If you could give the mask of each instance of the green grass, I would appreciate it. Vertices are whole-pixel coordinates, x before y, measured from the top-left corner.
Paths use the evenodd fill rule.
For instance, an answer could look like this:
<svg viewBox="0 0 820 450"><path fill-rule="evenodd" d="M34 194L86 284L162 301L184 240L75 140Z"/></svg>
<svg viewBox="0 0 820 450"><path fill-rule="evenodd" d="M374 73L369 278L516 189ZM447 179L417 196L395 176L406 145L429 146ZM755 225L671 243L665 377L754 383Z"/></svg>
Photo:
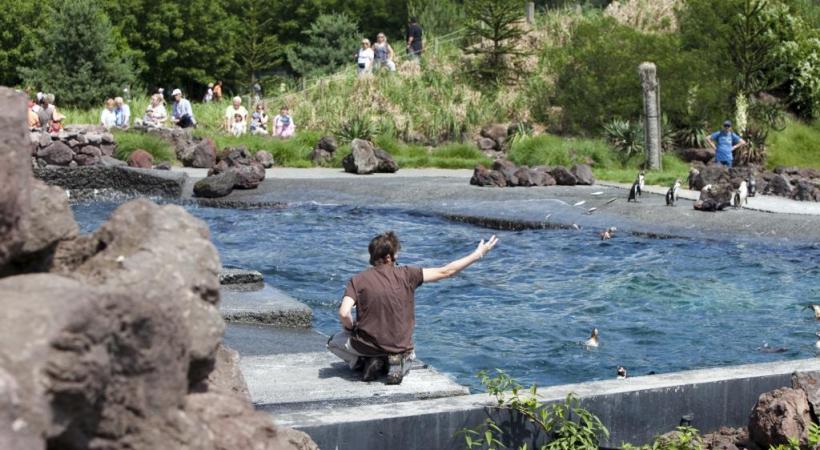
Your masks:
<svg viewBox="0 0 820 450"><path fill-rule="evenodd" d="M816 120L811 124L795 120L789 120L784 131L780 132L772 132L769 137L767 166L772 169L778 166L791 166L820 168L820 120Z"/></svg>
<svg viewBox="0 0 820 450"><path fill-rule="evenodd" d="M298 132L292 139L279 139L268 136L254 135L247 134L242 136L236 137L218 132L209 131L197 128L194 135L213 139L218 149L242 146L246 147L253 155L258 151L267 151L273 155L275 165L291 167L313 167L309 157L314 146L320 138L320 133L305 131Z"/></svg>
<svg viewBox="0 0 820 450"><path fill-rule="evenodd" d="M595 167L611 167L614 163L613 152L606 143L600 139L567 138L546 134L523 138L513 144L508 156L510 160L520 165L527 165L531 167L541 165L553 166L558 165L569 166L576 163L588 163Z"/></svg>
<svg viewBox="0 0 820 450"><path fill-rule="evenodd" d="M166 161L172 162L176 161L175 153L172 145L163 139L155 135L140 132L120 131L113 132L117 144L115 156L119 159L126 160L132 152L138 149L143 149L152 155L155 162Z"/></svg>
<svg viewBox="0 0 820 450"><path fill-rule="evenodd" d="M429 148L422 146L405 144L390 136L382 135L374 138L374 144L378 147L383 149L392 155L401 168L428 168L432 167L454 169L473 169L477 164L489 165L493 162L471 144L450 143L436 148ZM340 167L342 159L350 153L350 145L345 145L338 150L329 165L333 167Z"/></svg>
<svg viewBox="0 0 820 450"><path fill-rule="evenodd" d="M663 171L646 171L646 184L655 185L671 185L677 177L685 184L689 170L689 165L675 156L670 154L663 154ZM608 167L593 167L593 172L598 179L625 183L632 183L635 179L639 170L641 161L637 158L628 163L629 168L623 168L616 164Z"/></svg>

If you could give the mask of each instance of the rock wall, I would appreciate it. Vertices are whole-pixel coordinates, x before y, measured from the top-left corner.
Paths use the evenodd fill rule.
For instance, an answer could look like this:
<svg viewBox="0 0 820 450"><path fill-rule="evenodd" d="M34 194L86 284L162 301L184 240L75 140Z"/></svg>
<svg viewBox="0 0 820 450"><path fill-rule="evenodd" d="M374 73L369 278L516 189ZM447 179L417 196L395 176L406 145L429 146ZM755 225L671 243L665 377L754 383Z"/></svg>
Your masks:
<svg viewBox="0 0 820 450"><path fill-rule="evenodd" d="M480 186L499 187L524 187L562 185L570 186L581 185L591 185L595 183L595 179L591 167L585 164L577 164L568 169L562 166L552 168L545 166L539 166L532 168L525 166L518 166L508 160L501 159L495 160L490 170L479 164L475 169L469 184Z"/></svg>
<svg viewBox="0 0 820 450"><path fill-rule="evenodd" d="M95 233L79 235L64 191L32 179L25 121L25 99L8 89L0 87L0 173L5 179L0 188L0 379L0 448L37 449L315 449L315 444L303 433L274 426L269 414L253 410L237 365L237 354L221 345L224 323L218 311L220 262L206 225L177 206L160 206L143 199L123 204Z"/></svg>
<svg viewBox="0 0 820 450"><path fill-rule="evenodd" d="M58 133L52 134L39 131L33 131L29 133L29 140L31 144L33 163L34 167L44 167L48 165L65 166L86 166L100 164L104 156L112 157L116 147L113 135L100 126L80 125L70 125Z"/></svg>

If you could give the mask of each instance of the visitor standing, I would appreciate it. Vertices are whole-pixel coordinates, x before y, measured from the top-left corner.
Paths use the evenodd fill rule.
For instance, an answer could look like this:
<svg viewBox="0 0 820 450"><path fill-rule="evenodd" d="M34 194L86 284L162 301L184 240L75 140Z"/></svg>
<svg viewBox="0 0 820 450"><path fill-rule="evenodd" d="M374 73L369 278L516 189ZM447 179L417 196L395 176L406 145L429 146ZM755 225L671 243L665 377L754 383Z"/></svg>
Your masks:
<svg viewBox="0 0 820 450"><path fill-rule="evenodd" d="M107 129L115 127L117 122L117 118L115 110L116 105L114 99L108 98L106 101L105 106L101 113L100 120L100 124Z"/></svg>
<svg viewBox="0 0 820 450"><path fill-rule="evenodd" d="M130 125L130 118L131 114L129 105L125 103L123 97L117 97L114 99L115 103L116 127L121 128L128 128Z"/></svg>
<svg viewBox="0 0 820 450"><path fill-rule="evenodd" d="M374 51L370 47L370 43L369 39L363 39L361 43L362 47L358 51L356 55L357 61L357 71L359 75L365 74L370 72L371 70L374 58Z"/></svg>
<svg viewBox="0 0 820 450"><path fill-rule="evenodd" d="M406 36L407 50L408 57L412 60L418 60L423 50L422 30L414 16L409 19L409 24L407 28Z"/></svg>
<svg viewBox="0 0 820 450"><path fill-rule="evenodd" d="M382 33L377 34L377 42L373 45L374 57L374 64L377 69L386 66L391 71L396 71L396 66L393 61L394 57L394 51L387 41L386 36Z"/></svg>
<svg viewBox="0 0 820 450"><path fill-rule="evenodd" d="M261 102L256 104L255 111L253 112L251 121L250 128L252 134L261 134L266 135L269 133L268 129L269 117L266 112L266 108L264 103Z"/></svg>
<svg viewBox="0 0 820 450"><path fill-rule="evenodd" d="M205 103L209 103L213 100L214 96L214 85L213 83L209 83L205 94L203 98L203 102Z"/></svg>
<svg viewBox="0 0 820 450"><path fill-rule="evenodd" d="M274 135L281 138L290 138L295 132L295 124L292 118L289 114L289 109L287 106L283 106L280 110L280 114L274 117L273 124L274 122Z"/></svg>
<svg viewBox="0 0 820 450"><path fill-rule="evenodd" d="M247 130L247 124L248 112L244 106L241 105L242 101L241 97L237 96L232 99L232 104L226 108L224 120L224 129L231 133L235 126L235 115L238 114L242 117L242 124Z"/></svg>
<svg viewBox="0 0 820 450"><path fill-rule="evenodd" d="M183 97L180 89L174 89L172 96L175 101L173 105L172 120L174 124L182 128L196 127L196 122L192 107L189 101Z"/></svg>
<svg viewBox="0 0 820 450"><path fill-rule="evenodd" d="M733 151L738 148L746 144L746 141L732 131L732 123L729 119L723 122L723 129L712 133L707 141L710 146L715 152L715 162L731 168L733 163Z"/></svg>
<svg viewBox="0 0 820 450"><path fill-rule="evenodd" d="M219 102L223 101L222 100L223 95L222 88L222 81L218 80L213 87L213 95L214 101Z"/></svg>
<svg viewBox="0 0 820 450"><path fill-rule="evenodd" d="M414 292L424 282L435 282L455 275L485 256L498 242L494 235L486 243L482 240L474 251L468 255L439 268L424 268L413 266L398 266L396 261L400 246L398 238L391 230L372 238L368 248L372 267L352 277L346 286L339 312L340 321L343 329L328 340L327 349L348 363L351 369L363 369L363 381L369 381L378 377L387 365L387 384L399 384L409 369L410 363L415 356L413 338L415 322L415 307ZM356 306L356 319L351 313Z"/></svg>

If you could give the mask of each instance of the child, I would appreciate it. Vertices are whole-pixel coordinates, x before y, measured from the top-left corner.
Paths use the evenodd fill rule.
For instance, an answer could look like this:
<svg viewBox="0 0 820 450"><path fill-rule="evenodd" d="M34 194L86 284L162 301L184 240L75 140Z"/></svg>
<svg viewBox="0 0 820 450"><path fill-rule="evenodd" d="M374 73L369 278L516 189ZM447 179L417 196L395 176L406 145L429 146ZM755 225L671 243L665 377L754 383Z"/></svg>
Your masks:
<svg viewBox="0 0 820 450"><path fill-rule="evenodd" d="M231 130L232 135L237 137L243 135L245 132L245 124L243 118L241 114L238 113L234 115L234 121Z"/></svg>
<svg viewBox="0 0 820 450"><path fill-rule="evenodd" d="M65 116L59 112L55 111L53 115L51 127L50 129L50 133L58 133L63 130L63 123L62 123L65 118Z"/></svg>
<svg viewBox="0 0 820 450"><path fill-rule="evenodd" d="M257 103L255 112L253 112L250 127L252 134L261 134L268 135L267 125L269 118L265 111L265 106L261 103Z"/></svg>
<svg viewBox="0 0 820 450"><path fill-rule="evenodd" d="M295 125L289 113L289 109L287 106L283 106L280 110L280 114L274 118L274 135L281 138L288 138L294 135L295 129Z"/></svg>

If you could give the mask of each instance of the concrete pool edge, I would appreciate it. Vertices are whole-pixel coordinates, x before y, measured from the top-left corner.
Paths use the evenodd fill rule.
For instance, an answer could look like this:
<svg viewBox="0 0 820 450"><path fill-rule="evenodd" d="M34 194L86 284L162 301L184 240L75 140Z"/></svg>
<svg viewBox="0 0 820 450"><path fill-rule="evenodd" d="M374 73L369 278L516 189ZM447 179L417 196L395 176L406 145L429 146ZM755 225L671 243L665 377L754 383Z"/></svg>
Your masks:
<svg viewBox="0 0 820 450"><path fill-rule="evenodd" d="M547 387L539 389L539 398L546 403L562 402L570 392L581 400L581 404L599 417L611 432L610 437L603 446L618 446L625 442L639 444L648 442L655 436L672 430L679 425L684 415L692 415L691 425L705 433L717 430L722 426L747 426L749 413L761 394L780 387L790 386L793 372L820 372L820 360L805 359L697 370L630 378L626 380L609 380ZM445 398L363 406L318 411L278 412L275 417L278 423L307 432L322 449L464 449L463 437L457 433L464 428L478 425L489 416L505 421L487 408L495 403L486 393Z"/></svg>

